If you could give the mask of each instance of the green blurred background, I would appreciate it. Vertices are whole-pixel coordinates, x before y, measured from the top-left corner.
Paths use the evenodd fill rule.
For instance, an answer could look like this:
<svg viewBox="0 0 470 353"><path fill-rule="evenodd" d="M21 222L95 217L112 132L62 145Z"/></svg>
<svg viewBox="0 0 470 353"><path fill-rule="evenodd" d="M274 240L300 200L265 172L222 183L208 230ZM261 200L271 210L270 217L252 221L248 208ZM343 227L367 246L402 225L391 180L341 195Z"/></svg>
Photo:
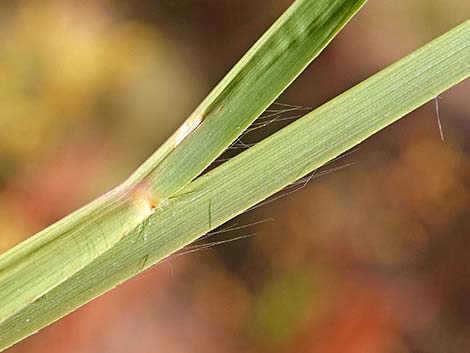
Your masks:
<svg viewBox="0 0 470 353"><path fill-rule="evenodd" d="M465 82L442 95L439 106L446 141L440 140L434 101L362 144L360 149L320 170L330 174L315 178L298 191L245 214L220 228L239 228L206 238L205 243L254 235L201 251L170 258L7 351L12 352L197 352L460 353L470 350L470 123L469 82ZM247 49L287 7L291 1L283 0L39 1L0 1L0 252L7 249L122 181L174 131ZM282 103L316 107L466 19L470 13L470 7L465 0L372 0L278 101ZM252 143L285 125L297 112L283 112L278 120L243 138L245 142Z"/></svg>

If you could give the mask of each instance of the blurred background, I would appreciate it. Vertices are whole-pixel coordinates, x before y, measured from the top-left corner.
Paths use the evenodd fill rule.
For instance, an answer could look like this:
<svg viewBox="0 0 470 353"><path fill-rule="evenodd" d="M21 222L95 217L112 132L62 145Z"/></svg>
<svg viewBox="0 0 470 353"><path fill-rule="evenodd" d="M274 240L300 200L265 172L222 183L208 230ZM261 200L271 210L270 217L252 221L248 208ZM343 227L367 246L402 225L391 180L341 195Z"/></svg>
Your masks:
<svg viewBox="0 0 470 353"><path fill-rule="evenodd" d="M320 169L327 174L313 179L298 191L249 212L220 228L233 229L207 238L206 243L254 235L186 255L170 258L8 350L12 352L215 352L400 353L469 352L470 343L470 83L465 82L440 96L439 106L445 140L441 142L434 101L366 141L356 151ZM249 47L292 2L287 0L269 0L52 1L0 1L0 252L11 247L122 181L175 130ZM314 108L468 18L470 7L464 0L399 0L395 1L370 1L324 52L279 99L278 103ZM243 139L253 143L286 124L297 112L281 112L285 105L277 105L279 119Z"/></svg>

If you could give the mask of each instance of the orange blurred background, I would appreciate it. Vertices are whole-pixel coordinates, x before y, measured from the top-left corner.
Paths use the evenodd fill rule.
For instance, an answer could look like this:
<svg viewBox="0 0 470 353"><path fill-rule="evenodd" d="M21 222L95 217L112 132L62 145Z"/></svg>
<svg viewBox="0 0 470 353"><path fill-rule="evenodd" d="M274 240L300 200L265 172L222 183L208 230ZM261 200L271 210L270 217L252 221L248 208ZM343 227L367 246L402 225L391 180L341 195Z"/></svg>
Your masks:
<svg viewBox="0 0 470 353"><path fill-rule="evenodd" d="M363 143L358 150L320 169L327 174L313 179L298 191L238 217L220 229L237 228L208 237L206 243L256 234L201 251L168 259L8 350L12 352L157 352L402 353L467 352L470 346L470 138L469 82L465 82L442 95L438 105L446 141L441 141L433 101ZM286 0L170 0L133 2L121 0L81 1L24 1L0 2L0 251L6 250L122 181L175 130L212 88L291 2ZM468 18L470 7L462 0L370 1L324 52L278 100L285 105L318 106ZM280 119L244 138L246 142L255 142L286 124L296 112L280 112Z"/></svg>

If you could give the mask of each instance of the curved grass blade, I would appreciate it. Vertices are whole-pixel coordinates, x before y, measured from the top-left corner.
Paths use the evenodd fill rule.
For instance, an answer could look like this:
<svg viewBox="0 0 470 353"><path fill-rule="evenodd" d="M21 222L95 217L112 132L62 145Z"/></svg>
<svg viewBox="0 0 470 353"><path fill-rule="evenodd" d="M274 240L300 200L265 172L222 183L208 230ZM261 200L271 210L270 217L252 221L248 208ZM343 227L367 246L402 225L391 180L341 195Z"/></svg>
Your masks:
<svg viewBox="0 0 470 353"><path fill-rule="evenodd" d="M94 202L51 226L4 254L0 258L0 322L5 321L16 312L35 301L107 251L148 218L159 204L185 185L200 173L257 118L321 51L362 5L366 0L297 0L254 45L172 137L125 182Z"/></svg>

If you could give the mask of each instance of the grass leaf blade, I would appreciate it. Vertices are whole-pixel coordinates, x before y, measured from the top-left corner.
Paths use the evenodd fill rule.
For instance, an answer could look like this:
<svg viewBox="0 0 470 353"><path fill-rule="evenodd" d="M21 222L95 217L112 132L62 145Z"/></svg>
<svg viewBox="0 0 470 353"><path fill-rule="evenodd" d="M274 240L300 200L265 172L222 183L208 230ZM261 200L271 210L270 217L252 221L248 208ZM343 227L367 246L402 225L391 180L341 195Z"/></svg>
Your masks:
<svg viewBox="0 0 470 353"><path fill-rule="evenodd" d="M470 20L459 26L381 72L351 89L226 163L192 182L168 200L168 204L163 207L151 217L152 223L143 228L136 230L90 264L34 302L25 307L0 325L0 347L5 348L57 319L136 274L194 240L209 230L240 213L309 172L317 168L466 78L470 76ZM143 232L149 237L141 237Z"/></svg>

